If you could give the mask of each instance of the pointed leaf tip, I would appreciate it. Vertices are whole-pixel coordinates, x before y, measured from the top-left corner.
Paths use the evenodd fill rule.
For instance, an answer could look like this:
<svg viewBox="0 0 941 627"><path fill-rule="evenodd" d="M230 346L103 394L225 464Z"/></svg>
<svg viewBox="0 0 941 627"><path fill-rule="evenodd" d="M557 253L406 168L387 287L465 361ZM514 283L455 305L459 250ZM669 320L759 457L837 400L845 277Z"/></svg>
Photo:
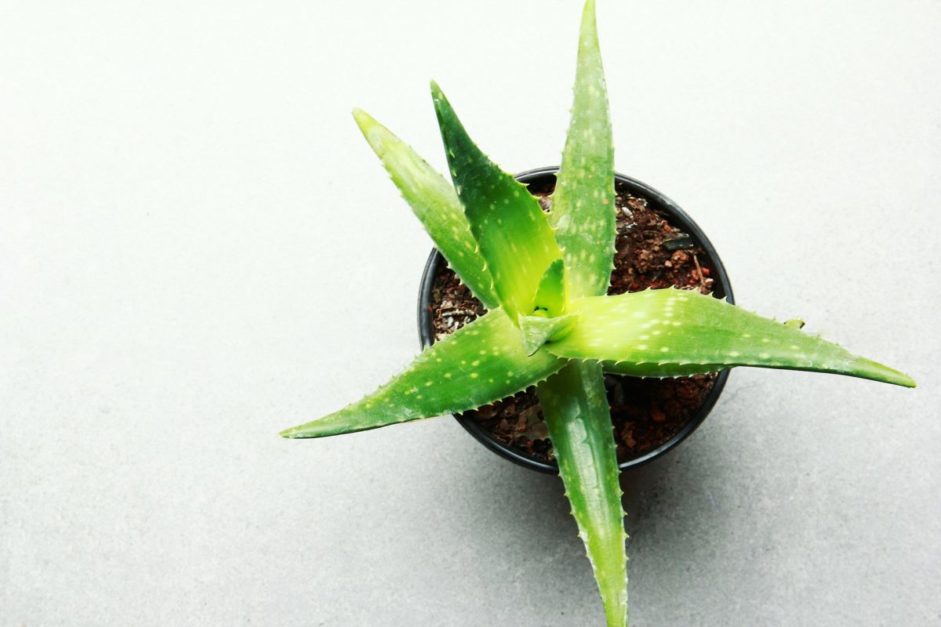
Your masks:
<svg viewBox="0 0 941 627"><path fill-rule="evenodd" d="M392 134L385 127L364 110L358 108L354 108L352 114L355 121L363 136L380 158L386 152L386 143L383 136L383 130L387 136Z"/></svg>
<svg viewBox="0 0 941 627"><path fill-rule="evenodd" d="M291 428L285 429L279 432L279 436L283 438L290 439L297 439L300 433L297 427L293 427Z"/></svg>
<svg viewBox="0 0 941 627"><path fill-rule="evenodd" d="M917 383L913 378L906 374L882 364L866 358L859 357L854 365L858 376L878 381L896 385L908 388L917 388Z"/></svg>
<svg viewBox="0 0 941 627"><path fill-rule="evenodd" d="M435 80L431 79L429 83L429 87L432 95L433 100L438 101L447 101L447 99L439 84Z"/></svg>
<svg viewBox="0 0 941 627"><path fill-rule="evenodd" d="M461 279L488 309L495 309L498 304L492 281L483 258L479 253L461 204L453 187L409 146L366 112L358 108L353 110L353 116L367 142L382 162L392 180L425 228L438 248Z"/></svg>
<svg viewBox="0 0 941 627"><path fill-rule="evenodd" d="M583 7L583 16L590 16L593 20L595 16L596 6L595 0L586 0Z"/></svg>
<svg viewBox="0 0 941 627"><path fill-rule="evenodd" d="M328 416L282 431L282 438L315 438L367 430L408 421L467 411L509 396L541 381L564 366L565 362L545 352L530 357L525 354L517 329L502 310L497 309L488 313L434 344L419 355L406 370L374 393Z"/></svg>
<svg viewBox="0 0 941 627"><path fill-rule="evenodd" d="M370 115L365 111L357 107L352 109L352 114L356 123L363 132L366 133L368 128L373 127L379 123Z"/></svg>

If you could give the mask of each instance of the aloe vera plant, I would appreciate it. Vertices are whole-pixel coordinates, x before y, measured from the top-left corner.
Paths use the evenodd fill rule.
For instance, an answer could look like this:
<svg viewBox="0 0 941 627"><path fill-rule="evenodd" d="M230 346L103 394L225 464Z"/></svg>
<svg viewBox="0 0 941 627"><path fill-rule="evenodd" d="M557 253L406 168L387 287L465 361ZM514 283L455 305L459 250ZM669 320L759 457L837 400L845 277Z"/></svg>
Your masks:
<svg viewBox="0 0 941 627"><path fill-rule="evenodd" d="M783 324L694 291L667 289L605 296L613 266L615 227L613 151L605 82L597 35L594 0L587 0L583 9L571 120L550 214L544 213L526 188L492 162L470 138L441 89L432 82L432 97L446 151L453 186L403 142L364 111L354 110L355 120L401 193L461 280L488 309L486 314L423 351L407 369L372 394L328 416L281 432L287 438L313 438L347 433L475 409L535 385L543 409L560 474L602 598L607 626L627 624L627 584L624 518L612 426L603 381L604 372L647 377L673 377L712 372L737 365L837 373L914 388L915 383L909 376L801 331L800 325Z"/></svg>

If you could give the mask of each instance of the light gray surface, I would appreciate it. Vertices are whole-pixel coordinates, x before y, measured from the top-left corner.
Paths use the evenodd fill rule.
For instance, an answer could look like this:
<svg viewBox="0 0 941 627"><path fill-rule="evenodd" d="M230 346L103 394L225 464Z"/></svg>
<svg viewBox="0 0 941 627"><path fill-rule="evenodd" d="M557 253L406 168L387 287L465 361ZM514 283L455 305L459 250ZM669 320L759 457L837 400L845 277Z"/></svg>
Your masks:
<svg viewBox="0 0 941 627"><path fill-rule="evenodd" d="M322 441L282 442L277 430L336 409L382 382L416 354L415 295L429 243L359 136L348 109L362 105L443 166L426 80L439 79L482 147L510 171L555 163L562 145L573 77L578 2L423 2L3 3L0 14L0 623L7 625L589 625L602 620L593 582L557 479L523 471L486 452L448 418ZM941 123L941 5L937 2L730 2L709 8L679 1L625 3L600 0L601 32L611 93L618 169L664 190L696 218L722 252L740 303L767 315L805 318L810 329L911 373L922 386L914 391L823 375L738 370L705 425L673 455L626 478L633 625L916 625L941 623L941 435L938 355Z"/></svg>

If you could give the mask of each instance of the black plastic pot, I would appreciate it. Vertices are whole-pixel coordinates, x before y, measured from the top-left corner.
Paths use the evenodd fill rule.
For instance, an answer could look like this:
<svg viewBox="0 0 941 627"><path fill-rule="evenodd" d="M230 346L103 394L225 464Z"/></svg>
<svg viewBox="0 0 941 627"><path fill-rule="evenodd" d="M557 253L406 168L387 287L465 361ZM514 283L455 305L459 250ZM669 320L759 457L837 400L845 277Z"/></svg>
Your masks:
<svg viewBox="0 0 941 627"><path fill-rule="evenodd" d="M647 200L649 206L667 215L673 224L692 237L696 244L702 247L715 271L713 290L716 295L734 303L731 284L723 265L715 249L695 222L676 204L658 191L639 181L623 175L615 174L617 188ZM674 448L694 431L708 415L723 390L729 374L729 369L719 373L714 385L698 411L679 433L659 447L639 457L619 464L622 470L644 464L663 455ZM471 418L454 415L458 422L479 442L502 457L529 469L554 474L559 470L554 462L547 463L533 458L496 440L487 431ZM438 270L445 264L444 258L436 249L432 249L424 270L420 287L418 313L419 331L422 347L430 346L434 341L434 333L432 317L430 312L432 287ZM557 167L545 167L520 173L515 178L535 190L554 184Z"/></svg>

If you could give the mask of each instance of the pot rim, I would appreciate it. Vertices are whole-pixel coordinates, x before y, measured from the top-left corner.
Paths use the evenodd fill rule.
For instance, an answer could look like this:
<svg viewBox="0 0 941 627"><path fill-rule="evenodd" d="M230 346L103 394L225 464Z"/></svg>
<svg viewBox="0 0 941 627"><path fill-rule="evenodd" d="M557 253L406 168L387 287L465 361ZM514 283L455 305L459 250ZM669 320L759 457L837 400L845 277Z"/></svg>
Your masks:
<svg viewBox="0 0 941 627"><path fill-rule="evenodd" d="M730 303L734 303L732 287L727 273L717 252L702 230L682 208L654 188L634 178L615 172L616 183L627 188L630 193L643 197L657 209L667 213L675 224L694 239L706 252L717 274L713 292L724 298ZM726 369L719 372L714 385L697 412L671 439L641 456L618 464L621 471L638 467L662 456L676 447L700 426L711 411L720 396L727 381L730 370ZM454 418L480 443L503 458L529 469L545 473L558 474L557 462L545 462L534 459L492 438L487 431L471 418L454 413ZM430 313L431 293L435 274L445 258L433 247L424 268L419 291L418 308L418 327L421 345L423 349L434 343L433 323ZM514 176L518 181L529 186L555 177L559 168L554 165L524 171Z"/></svg>

